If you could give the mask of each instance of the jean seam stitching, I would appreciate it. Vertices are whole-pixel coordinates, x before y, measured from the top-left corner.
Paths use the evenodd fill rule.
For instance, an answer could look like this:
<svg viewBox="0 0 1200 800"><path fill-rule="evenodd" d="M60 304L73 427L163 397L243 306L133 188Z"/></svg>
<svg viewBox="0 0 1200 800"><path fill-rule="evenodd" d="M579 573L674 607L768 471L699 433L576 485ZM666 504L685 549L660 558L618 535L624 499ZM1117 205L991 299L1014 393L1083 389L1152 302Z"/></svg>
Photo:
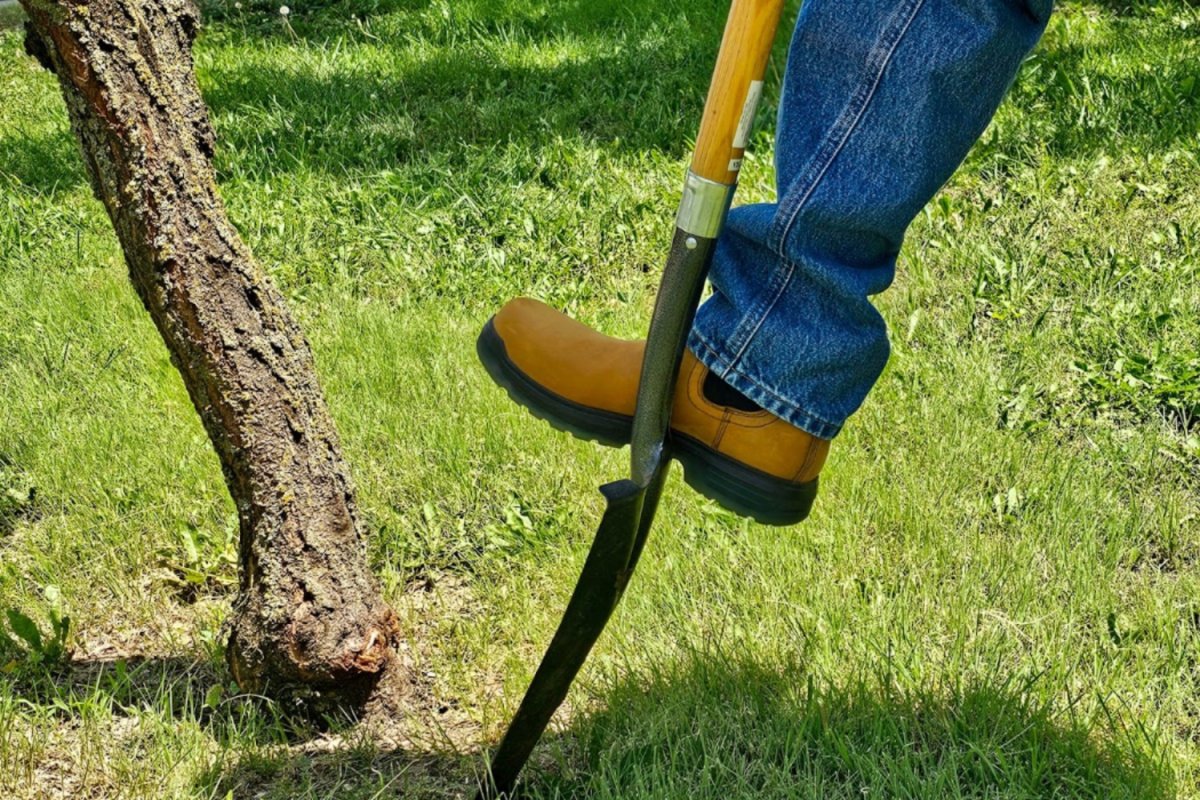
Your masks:
<svg viewBox="0 0 1200 800"><path fill-rule="evenodd" d="M874 79L865 91L860 88L840 116L821 151L830 150L829 143L836 142L827 156L823 151L808 170L809 174L816 173L801 196L792 208L778 241L774 242L772 248L787 269L776 269L774 279L766 294L770 299L762 310L752 309L743 319L734 333L733 342L737 350L733 358L722 371L721 378L727 377L736 367L754 341L766 320L784 294L796 271L796 263L784 254L784 246L801 212L853 135L875 96L886 70L917 15L924 5L925 0L911 0L911 9L901 25L894 25L889 32L893 32L892 40L886 45L886 51L875 70ZM748 328L748 332L743 335L738 333ZM840 138L835 138L834 133L841 133ZM888 42L886 34L881 41ZM877 54L884 48L877 48Z"/></svg>
<svg viewBox="0 0 1200 800"><path fill-rule="evenodd" d="M826 158L817 160L809 171L819 170L795 205L788 216L788 220L775 245L777 254L782 257L784 245L802 210L815 191L821 184L829 169L845 147L856 130L877 92L884 75L896 52L920 10L925 5L925 0L912 0L912 7L902 25L894 28L894 38L887 47L886 53L876 68L873 81L861 99L856 95L834 127L835 131L846 128L833 151ZM849 124L842 124L851 109L855 109Z"/></svg>
<svg viewBox="0 0 1200 800"><path fill-rule="evenodd" d="M800 406L796 403L783 397L757 380L739 371L735 375L752 384L759 390L770 396L773 400L797 413L814 421L822 427L832 430L840 429L842 424L833 422ZM692 334L700 345L717 361L723 365L730 363L701 332L693 330ZM726 376L733 370L732 366L724 372Z"/></svg>
<svg viewBox="0 0 1200 800"><path fill-rule="evenodd" d="M786 291L796 273L796 264L788 259L782 262L787 265L786 274L777 289L773 288L771 299L757 320L752 329L741 344L736 354L722 374L723 379L736 367L758 334L762 326Z"/></svg>
<svg viewBox="0 0 1200 800"><path fill-rule="evenodd" d="M730 347L740 353L757 332L762 320L773 308L777 299L790 282L796 267L790 259L782 258L772 267L770 279L763 296L771 299L769 303L759 302L742 316L729 340Z"/></svg>

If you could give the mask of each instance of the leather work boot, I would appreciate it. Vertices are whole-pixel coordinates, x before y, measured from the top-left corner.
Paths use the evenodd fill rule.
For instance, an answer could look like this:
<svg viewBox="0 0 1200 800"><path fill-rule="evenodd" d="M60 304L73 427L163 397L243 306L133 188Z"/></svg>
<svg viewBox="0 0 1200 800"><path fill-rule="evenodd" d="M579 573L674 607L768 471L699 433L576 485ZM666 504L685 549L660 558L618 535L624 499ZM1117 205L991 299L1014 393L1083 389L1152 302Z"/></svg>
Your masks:
<svg viewBox="0 0 1200 800"><path fill-rule="evenodd" d="M715 377L689 351L685 351L670 423L671 454L682 464L686 482L724 507L767 524L788 525L805 519L817 495L818 477L830 445L754 405ZM613 447L629 443L645 342L607 337L536 300L521 298L510 301L485 326L477 342L478 355L492 378L512 399L560 430Z"/></svg>

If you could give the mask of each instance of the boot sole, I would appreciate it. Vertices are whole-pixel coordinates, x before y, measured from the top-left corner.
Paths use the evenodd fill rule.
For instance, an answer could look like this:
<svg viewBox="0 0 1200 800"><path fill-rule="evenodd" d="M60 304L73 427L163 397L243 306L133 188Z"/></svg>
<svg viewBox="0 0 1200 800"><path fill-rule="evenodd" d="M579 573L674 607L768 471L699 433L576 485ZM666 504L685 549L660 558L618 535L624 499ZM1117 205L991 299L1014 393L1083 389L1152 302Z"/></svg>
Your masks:
<svg viewBox="0 0 1200 800"><path fill-rule="evenodd" d="M693 438L673 430L669 434L673 457L682 464L685 483L729 510L767 525L780 526L795 524L807 518L817 495L819 479L798 484L764 473L721 454ZM477 340L477 354L489 375L515 402L555 428L581 439L612 447L621 447L630 443L633 417L588 407L565 398L543 387L518 368L509 358L503 341L489 319Z"/></svg>

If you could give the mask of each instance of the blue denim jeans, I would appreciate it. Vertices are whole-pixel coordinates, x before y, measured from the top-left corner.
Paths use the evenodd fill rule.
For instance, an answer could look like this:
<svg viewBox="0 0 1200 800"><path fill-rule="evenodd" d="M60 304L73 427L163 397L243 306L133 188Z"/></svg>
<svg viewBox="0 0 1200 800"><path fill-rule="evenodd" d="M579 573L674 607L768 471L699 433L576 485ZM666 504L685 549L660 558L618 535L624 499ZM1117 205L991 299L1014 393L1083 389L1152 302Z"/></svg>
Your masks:
<svg viewBox="0 0 1200 800"><path fill-rule="evenodd" d="M956 169L989 122L1021 64L1044 31L1054 0L805 0L799 16L784 78L776 140L778 202L733 208L718 244L711 279L714 294L699 310L688 346L715 374L766 409L818 437L832 439L861 404L883 369L890 353L885 323L868 298L892 284L897 256L908 225Z"/></svg>

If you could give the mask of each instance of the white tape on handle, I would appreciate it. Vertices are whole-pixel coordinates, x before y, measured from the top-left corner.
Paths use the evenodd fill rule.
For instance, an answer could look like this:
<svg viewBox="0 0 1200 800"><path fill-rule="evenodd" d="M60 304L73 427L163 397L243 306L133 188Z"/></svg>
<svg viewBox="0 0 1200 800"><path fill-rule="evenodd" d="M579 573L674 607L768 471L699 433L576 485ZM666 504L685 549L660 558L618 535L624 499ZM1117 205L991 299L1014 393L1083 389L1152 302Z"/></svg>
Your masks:
<svg viewBox="0 0 1200 800"><path fill-rule="evenodd" d="M735 136L733 144L734 149L743 149L747 146L763 91L764 82L760 80L751 83L742 114Z"/></svg>

